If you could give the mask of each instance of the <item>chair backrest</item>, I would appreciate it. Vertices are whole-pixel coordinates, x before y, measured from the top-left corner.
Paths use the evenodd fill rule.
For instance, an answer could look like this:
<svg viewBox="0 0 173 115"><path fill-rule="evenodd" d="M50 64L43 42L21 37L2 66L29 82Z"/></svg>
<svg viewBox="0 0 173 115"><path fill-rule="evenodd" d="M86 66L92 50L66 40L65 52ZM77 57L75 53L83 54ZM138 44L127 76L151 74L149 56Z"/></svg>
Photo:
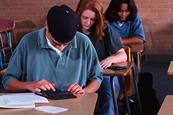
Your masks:
<svg viewBox="0 0 173 115"><path fill-rule="evenodd" d="M23 36L28 33L37 29L38 29L37 26L32 22L34 21L28 20L16 20L15 22L14 37L14 48L17 46Z"/></svg>
<svg viewBox="0 0 173 115"><path fill-rule="evenodd" d="M10 20L0 20L0 69L3 69L6 65L7 67L7 64L11 55L13 48L13 31L15 27L15 22Z"/></svg>
<svg viewBox="0 0 173 115"><path fill-rule="evenodd" d="M131 62L132 61L131 50L129 46L125 46L123 47L125 52L126 52L127 58L127 62Z"/></svg>

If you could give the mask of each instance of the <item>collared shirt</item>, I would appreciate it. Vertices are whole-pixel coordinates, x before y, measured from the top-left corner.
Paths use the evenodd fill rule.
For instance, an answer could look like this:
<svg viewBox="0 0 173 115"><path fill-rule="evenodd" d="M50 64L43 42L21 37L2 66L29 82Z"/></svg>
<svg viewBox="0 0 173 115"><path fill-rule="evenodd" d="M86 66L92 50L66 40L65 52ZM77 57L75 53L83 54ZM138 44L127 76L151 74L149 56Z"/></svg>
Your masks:
<svg viewBox="0 0 173 115"><path fill-rule="evenodd" d="M110 24L115 31L117 31L117 32L121 38L128 38L136 36L140 38L141 40L145 41L145 37L144 30L140 17L137 15L134 21L129 21L122 23L124 24L120 26L118 22L114 22L110 23Z"/></svg>
<svg viewBox="0 0 173 115"><path fill-rule="evenodd" d="M28 34L24 36L13 53L8 66L7 71L3 78L2 82L5 87L8 85L11 80L30 81L38 81L43 79L47 80L52 83L56 83L55 84L58 89L66 89L73 83L78 83L81 87L86 86L88 81L93 80L97 80L100 84L102 80L102 70L98 60L96 52L92 44L88 38L89 37L87 37L81 33L77 32L73 40L72 41L71 45L69 45L63 49L62 54L62 56L58 56L54 50L49 46L45 37L45 29L41 28L39 31L35 31Z"/></svg>

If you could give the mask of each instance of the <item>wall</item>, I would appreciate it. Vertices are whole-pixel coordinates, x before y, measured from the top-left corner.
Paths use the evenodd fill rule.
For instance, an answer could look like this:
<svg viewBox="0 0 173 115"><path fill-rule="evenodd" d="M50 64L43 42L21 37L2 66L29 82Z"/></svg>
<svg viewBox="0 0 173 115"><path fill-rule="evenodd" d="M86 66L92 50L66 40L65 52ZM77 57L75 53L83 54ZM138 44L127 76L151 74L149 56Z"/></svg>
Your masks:
<svg viewBox="0 0 173 115"><path fill-rule="evenodd" d="M143 21L146 34L147 43L146 46L146 53L149 54L173 55L173 0L136 0L137 6L138 4L139 13L142 18ZM53 5L58 4L58 5L64 3L71 6L74 10L75 9L79 0L1 0L0 5L0 19L10 19L15 20L20 22L22 20L29 20L33 22L38 28L42 26L44 23L45 17L49 8ZM104 6L104 8L106 8L110 0L101 0Z"/></svg>
<svg viewBox="0 0 173 115"><path fill-rule="evenodd" d="M173 53L173 0L136 0L136 2L138 5L140 16L142 17L145 29L146 35L147 40L148 40L146 49L148 54L167 54L172 55Z"/></svg>
<svg viewBox="0 0 173 115"><path fill-rule="evenodd" d="M56 4L58 5L64 3L69 4L67 5L73 4L71 5L73 9L75 8L78 2L78 0L1 0L0 5L0 19L11 19L19 21L22 20L31 20L39 27L43 25L45 19L46 13L47 15L48 10L51 6Z"/></svg>

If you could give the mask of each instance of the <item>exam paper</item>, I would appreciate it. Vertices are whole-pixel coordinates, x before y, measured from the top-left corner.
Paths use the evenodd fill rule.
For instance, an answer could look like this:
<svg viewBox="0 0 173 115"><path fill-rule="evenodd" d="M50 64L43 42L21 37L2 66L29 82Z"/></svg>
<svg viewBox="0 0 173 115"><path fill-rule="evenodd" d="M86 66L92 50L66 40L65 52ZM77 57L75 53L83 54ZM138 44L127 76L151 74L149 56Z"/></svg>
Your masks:
<svg viewBox="0 0 173 115"><path fill-rule="evenodd" d="M35 103L48 103L48 100L44 97L37 95L33 93L9 93L11 94L7 94L0 96L0 107L3 108L33 108L35 107Z"/></svg>

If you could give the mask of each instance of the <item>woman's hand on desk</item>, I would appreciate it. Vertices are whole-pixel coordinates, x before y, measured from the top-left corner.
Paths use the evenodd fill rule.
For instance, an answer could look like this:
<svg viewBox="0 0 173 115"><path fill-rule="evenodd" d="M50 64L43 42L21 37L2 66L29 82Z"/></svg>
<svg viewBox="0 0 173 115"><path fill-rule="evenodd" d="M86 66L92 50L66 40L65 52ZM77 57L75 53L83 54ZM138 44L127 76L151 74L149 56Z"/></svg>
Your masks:
<svg viewBox="0 0 173 115"><path fill-rule="evenodd" d="M46 91L47 90L51 90L55 91L55 84L51 83L46 80L39 80L41 81L31 82L26 82L26 89L31 91L35 93L36 92L40 92L42 90Z"/></svg>
<svg viewBox="0 0 173 115"><path fill-rule="evenodd" d="M104 69L111 66L112 64L112 59L109 57L105 59L100 62L101 67Z"/></svg>
<svg viewBox="0 0 173 115"><path fill-rule="evenodd" d="M72 83L74 84L71 84L69 88L67 90L71 92L72 93L74 93L72 94L78 97L84 95L85 92L84 92L83 88L76 83Z"/></svg>

